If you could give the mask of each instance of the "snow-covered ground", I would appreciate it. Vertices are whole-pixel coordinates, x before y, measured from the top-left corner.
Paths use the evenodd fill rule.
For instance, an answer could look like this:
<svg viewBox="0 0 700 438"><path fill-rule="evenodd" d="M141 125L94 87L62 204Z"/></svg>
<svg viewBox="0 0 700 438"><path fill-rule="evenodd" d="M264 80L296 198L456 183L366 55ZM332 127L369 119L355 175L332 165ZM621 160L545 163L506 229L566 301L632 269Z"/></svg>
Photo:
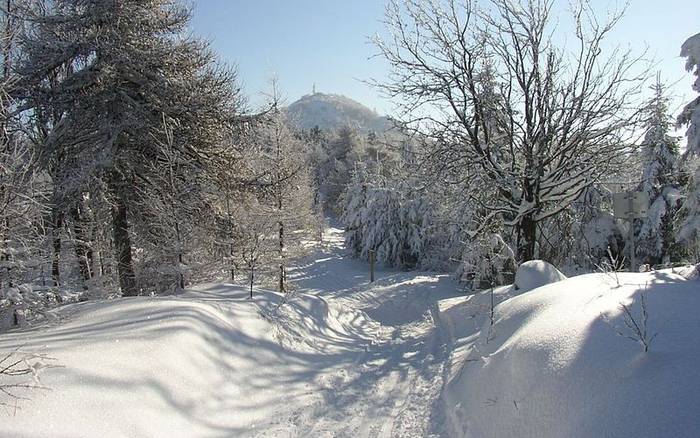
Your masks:
<svg viewBox="0 0 700 438"><path fill-rule="evenodd" d="M442 319L454 341L444 394L448 430L451 436L484 437L700 437L700 321L700 281L686 279L669 270L636 274L588 274L552 283L506 300L517 291L504 287L496 291L496 301L506 301L496 307L493 327L483 310L489 301L486 293L440 302ZM650 342L648 353L644 351L635 327L645 331L643 306L647 313L646 334Z"/></svg>
<svg viewBox="0 0 700 438"><path fill-rule="evenodd" d="M344 257L341 231L330 229L326 247L289 274L298 290L283 306L280 294L259 289L251 302L244 287L227 284L201 285L179 296L151 298L143 297L69 305L59 310L52 324L0 335L0 352L22 346L23 351L40 351L55 359L60 368L44 369L40 382L50 389L24 393L30 400L20 401L18 410L6 407L0 435L16 437L99 437L358 436L427 436L443 423L432 417L440 411L439 395L446 352L433 323L437 300L458 294L449 277L380 270L374 285L367 282L367 265Z"/></svg>
<svg viewBox="0 0 700 438"><path fill-rule="evenodd" d="M231 437L235 436L392 437L450 436L455 437L504 437L698 436L700 432L700 339L700 283L667 271L638 274L590 274L567 279L545 264L531 263L518 275L523 287L507 287L463 297L448 276L411 272L379 271L375 284L367 284L367 265L344 256L341 230L330 229L326 245L289 273L297 291L287 297L259 289L251 302L244 287L228 284L205 284L174 297L121 299L64 306L47 325L0 335L1 353L18 347L52 356L60 367L42 370L41 381L48 389L26 392L18 408L4 407L1 437ZM642 327L642 295L647 313L648 353L634 338L634 322ZM495 303L494 324L490 324L491 303ZM633 318L625 323L625 305Z"/></svg>

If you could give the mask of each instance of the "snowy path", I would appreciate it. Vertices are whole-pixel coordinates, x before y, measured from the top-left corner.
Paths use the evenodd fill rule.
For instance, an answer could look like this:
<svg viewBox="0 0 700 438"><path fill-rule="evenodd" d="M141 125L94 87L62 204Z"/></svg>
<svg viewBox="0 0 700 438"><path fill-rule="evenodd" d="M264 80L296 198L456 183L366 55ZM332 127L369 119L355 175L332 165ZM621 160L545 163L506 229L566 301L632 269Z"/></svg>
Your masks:
<svg viewBox="0 0 700 438"><path fill-rule="evenodd" d="M356 335L359 341L346 360L319 374L314 382L321 397L309 405L295 409L288 417L288 421L270 429L266 435L277 436L293 427L301 436L354 437L420 437L438 434L441 420L435 417L437 399L442 385L442 374L445 357L444 345L434 325L433 316L436 300L455 295L454 286L446 276L423 275L412 272L379 271L374 284L368 284L367 264L346 257L342 245L342 231L331 228L327 236L327 248L310 262L291 273L290 277L303 293L313 294L327 302L335 320L347 323L343 329ZM353 318L364 323L352 324Z"/></svg>
<svg viewBox="0 0 700 438"><path fill-rule="evenodd" d="M367 265L344 255L341 230L329 229L326 246L289 274L297 289L282 306L282 295L260 289L251 302L244 287L228 284L204 284L176 297L136 298L80 303L59 309L53 324L0 334L0 351L9 351L21 346L24 351L40 351L54 358L62 367L44 371L42 383L52 390L26 393L20 410L6 408L3 434L19 437L238 437L242 436L347 437L417 437L438 435L443 422L434 406L441 389L445 351L432 317L436 301L457 294L454 283L446 276L411 272L379 271L376 283L368 284Z"/></svg>

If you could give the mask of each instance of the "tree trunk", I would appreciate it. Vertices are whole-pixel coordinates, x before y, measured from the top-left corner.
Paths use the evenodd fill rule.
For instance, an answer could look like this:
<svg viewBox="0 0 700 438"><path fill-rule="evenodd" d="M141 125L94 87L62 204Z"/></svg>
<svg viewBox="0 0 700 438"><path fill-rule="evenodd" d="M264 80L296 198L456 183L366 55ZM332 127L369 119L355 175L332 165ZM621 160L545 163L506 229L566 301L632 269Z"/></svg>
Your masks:
<svg viewBox="0 0 700 438"><path fill-rule="evenodd" d="M254 269L251 265L250 272L250 294L249 299L251 299L253 298L253 294L254 276Z"/></svg>
<svg viewBox="0 0 700 438"><path fill-rule="evenodd" d="M99 259L100 272L100 276L104 276L106 274L106 270L104 258L104 249L101 245L101 248L98 253Z"/></svg>
<svg viewBox="0 0 700 438"><path fill-rule="evenodd" d="M0 261L4 261L8 259L8 257L5 249L6 247L4 224L0 217ZM0 290L4 287L2 272L0 272ZM3 190L5 189L0 186L0 196L4 195ZM8 270L8 281L10 281L9 278L9 267Z"/></svg>
<svg viewBox="0 0 700 438"><path fill-rule="evenodd" d="M52 214L52 243L53 249L51 274L54 286L60 286L60 264L61 242L61 238L60 234L63 222L63 212L58 207L54 206Z"/></svg>
<svg viewBox="0 0 700 438"><path fill-rule="evenodd" d="M138 295L131 251L131 244L128 227L127 212L127 205L123 193L119 190L113 190L115 197L115 201L112 208L113 232L115 258L117 262L117 270L122 296L134 296Z"/></svg>
<svg viewBox="0 0 700 438"><path fill-rule="evenodd" d="M521 263L535 259L536 237L537 223L531 215L525 215L518 224L517 235L517 250L518 262Z"/></svg>
<svg viewBox="0 0 700 438"><path fill-rule="evenodd" d="M177 260L178 264L177 268L178 280L178 286L180 290L184 290L185 286L185 278L183 270L184 268L184 261L183 248L180 229L179 224L176 219L174 226L177 246L178 255L177 253ZM176 209L175 205L172 205L172 212L174 216Z"/></svg>
<svg viewBox="0 0 700 438"><path fill-rule="evenodd" d="M93 256L91 246L88 242L86 234L84 230L83 221L79 209L74 207L70 211L75 239L74 243L76 256L78 260L79 268L83 282L86 282L92 278L92 262Z"/></svg>
<svg viewBox="0 0 700 438"><path fill-rule="evenodd" d="M235 280L235 271L236 266L234 260L234 255L235 255L233 242L230 245L230 254L231 260L230 273L231 281L234 282Z"/></svg>
<svg viewBox="0 0 700 438"><path fill-rule="evenodd" d="M279 223L279 291L282 293L286 292L286 277L284 255L284 225L281 220Z"/></svg>
<svg viewBox="0 0 700 438"><path fill-rule="evenodd" d="M179 284L179 288L182 290L186 289L185 288L185 278L184 273L182 270L184 266L184 261L183 254L179 252L178 256L178 260L179 266L178 265Z"/></svg>

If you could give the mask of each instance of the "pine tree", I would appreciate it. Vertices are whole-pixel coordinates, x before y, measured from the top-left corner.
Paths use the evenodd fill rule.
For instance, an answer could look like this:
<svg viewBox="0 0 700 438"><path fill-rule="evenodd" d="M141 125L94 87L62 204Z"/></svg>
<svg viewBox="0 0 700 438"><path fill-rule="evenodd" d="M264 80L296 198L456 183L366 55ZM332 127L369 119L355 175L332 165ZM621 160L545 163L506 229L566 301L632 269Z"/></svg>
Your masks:
<svg viewBox="0 0 700 438"><path fill-rule="evenodd" d="M669 100L665 93L665 87L657 76L657 81L653 88L654 95L649 102L646 109L648 116L647 129L641 149L643 156L642 180L638 190L647 193L650 202L647 217L641 221L641 227L638 232L636 251L639 261L653 265L670 262L673 253L677 251L675 239L674 219L678 209L678 202L680 198L677 169L679 156L679 148L677 139L670 135L672 120L669 114L668 105Z"/></svg>
<svg viewBox="0 0 700 438"><path fill-rule="evenodd" d="M678 124L688 126L686 133L688 142L684 158L686 164L685 168L690 176L690 180L686 188L686 197L681 211L682 217L679 239L687 244L689 250L697 256L700 255L700 95L685 107L678 119ZM696 34L688 39L682 46L681 56L687 58L686 69L697 76L692 88L700 94L700 34Z"/></svg>
<svg viewBox="0 0 700 438"><path fill-rule="evenodd" d="M366 259L370 251L375 251L377 260L388 266L409 269L422 265L427 239L432 230L433 220L433 205L416 190L417 181L398 170L389 175L382 174L380 167L373 167L363 163L359 163L343 196L345 214L342 219L346 225L346 247L352 250L355 256Z"/></svg>

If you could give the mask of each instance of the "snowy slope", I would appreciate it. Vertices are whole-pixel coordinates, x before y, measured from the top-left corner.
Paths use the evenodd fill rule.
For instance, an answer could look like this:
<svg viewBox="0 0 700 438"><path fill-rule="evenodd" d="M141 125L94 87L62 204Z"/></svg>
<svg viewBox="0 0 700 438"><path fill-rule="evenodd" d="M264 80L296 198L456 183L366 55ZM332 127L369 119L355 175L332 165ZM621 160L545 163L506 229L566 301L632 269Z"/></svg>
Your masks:
<svg viewBox="0 0 700 438"><path fill-rule="evenodd" d="M687 280L669 271L639 274L619 274L620 287L612 274L589 274L550 284L504 301L496 309L496 322L492 328L481 312L479 330L473 325L454 330L455 344L449 382L443 394L451 436L484 437L622 437L690 437L700 435L700 367L700 319L696 316L700 303L700 282ZM634 336L625 321L622 303L629 308L637 323L641 325L641 298L643 293L648 311L648 336L658 333L651 343L649 352L644 353L641 345L626 336ZM473 306L473 298L443 305L443 319L453 321L455 315Z"/></svg>
<svg viewBox="0 0 700 438"><path fill-rule="evenodd" d="M5 351L20 343L28 350L40 349L57 360L63 368L45 371L41 382L52 390L27 393L32 401L21 405L23 409L3 422L3 432L11 436L172 436L202 436L214 433L230 436L252 428L271 414L275 403L304 396L305 388L300 382L287 382L286 377L309 366L297 355L293 355L276 341L269 323L258 315L258 308L270 308L279 298L276 294L263 293L253 302L247 302L245 290L236 287L212 286L174 298L138 298L77 305L62 309L69 321L51 328L4 335L0 338L0 350ZM289 355L287 363L280 364L279 356ZM280 393L279 389L283 384L286 391Z"/></svg>
<svg viewBox="0 0 700 438"><path fill-rule="evenodd" d="M5 409L0 437L94 437L367 436L423 436L435 421L431 421L441 386L443 352L430 315L436 301L457 293L449 277L381 270L374 285L367 284L367 265L347 258L340 246L343 239L340 230L329 230L327 247L289 273L299 290L282 306L280 294L259 290L251 302L244 287L227 284L208 284L174 297L136 298L74 304L61 309L53 325L0 335L0 351L8 351L20 345L27 351L42 351L55 359L62 367L43 371L42 382L50 390L23 393L31 399L20 403L21 410Z"/></svg>

